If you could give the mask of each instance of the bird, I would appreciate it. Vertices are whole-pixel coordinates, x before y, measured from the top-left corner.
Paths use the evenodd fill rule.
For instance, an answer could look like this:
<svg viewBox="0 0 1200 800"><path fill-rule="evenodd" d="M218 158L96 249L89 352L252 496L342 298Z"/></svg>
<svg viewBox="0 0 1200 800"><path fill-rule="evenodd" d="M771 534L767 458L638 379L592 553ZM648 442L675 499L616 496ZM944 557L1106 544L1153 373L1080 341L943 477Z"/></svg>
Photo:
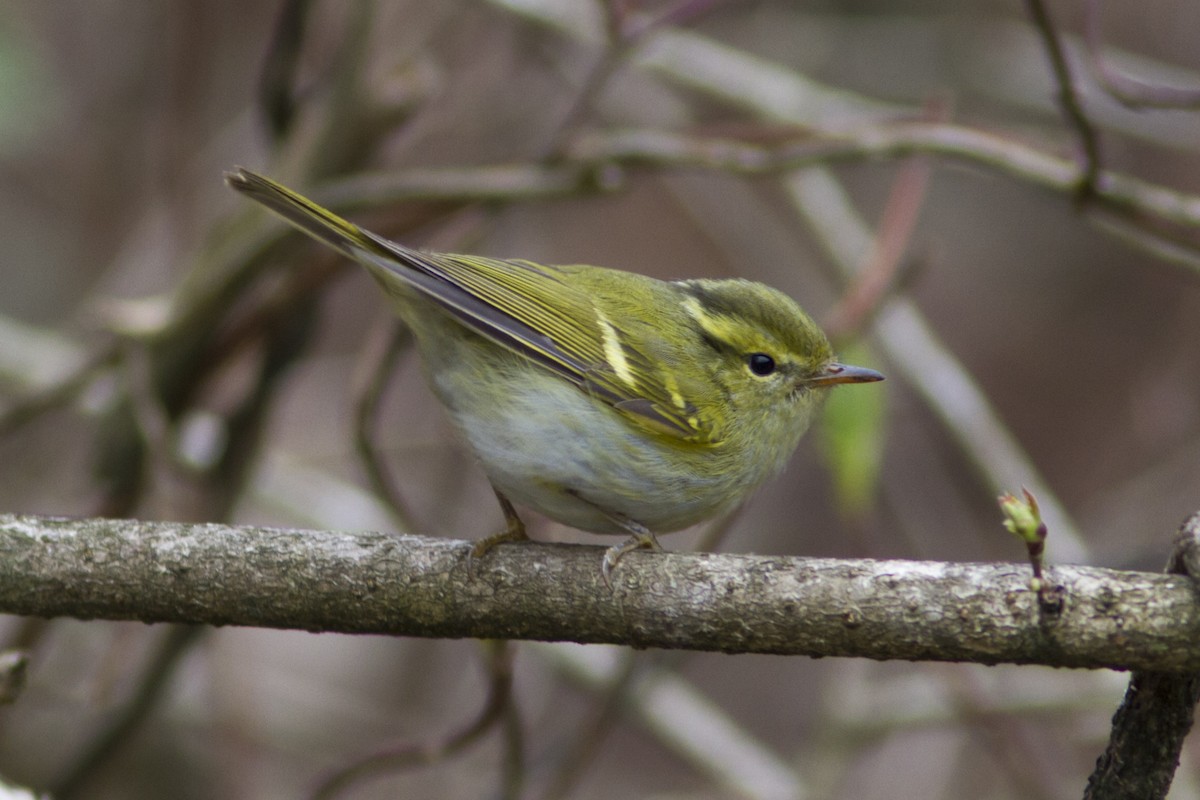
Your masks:
<svg viewBox="0 0 1200 800"><path fill-rule="evenodd" d="M610 588L614 568L625 554L637 549L661 550L657 537L730 512L756 488L783 469L832 386L883 380L879 371L838 362L824 332L798 304L780 290L747 279L658 279L628 271L585 265L545 265L533 261L417 251L361 228L287 187L245 168L226 173L227 184L305 233L362 265L382 288L396 314L411 329L427 381L493 487L505 519L505 529L474 544L467 559L470 566L500 542L528 539L517 505L579 530L627 537L605 551L600 572Z"/></svg>

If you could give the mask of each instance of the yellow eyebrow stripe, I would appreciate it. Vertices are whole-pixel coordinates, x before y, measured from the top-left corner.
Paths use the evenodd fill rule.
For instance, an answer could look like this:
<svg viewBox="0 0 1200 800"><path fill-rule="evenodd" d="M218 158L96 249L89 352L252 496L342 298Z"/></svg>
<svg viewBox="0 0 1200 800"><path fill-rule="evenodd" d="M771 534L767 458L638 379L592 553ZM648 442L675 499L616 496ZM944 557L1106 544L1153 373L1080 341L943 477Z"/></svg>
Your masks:
<svg viewBox="0 0 1200 800"><path fill-rule="evenodd" d="M706 312L698 299L694 297L687 297L682 304L684 309L709 335L723 339L721 335L721 326L717 319Z"/></svg>
<svg viewBox="0 0 1200 800"><path fill-rule="evenodd" d="M605 358L615 373L628 387L635 388L636 384L617 331L610 321L600 310L595 310L602 337L602 341Z"/></svg>
<svg viewBox="0 0 1200 800"><path fill-rule="evenodd" d="M736 326L731 326L727 317L718 314L714 315L705 310L701 302L696 297L687 297L682 304L684 309L711 338L732 347L736 346L738 330Z"/></svg>

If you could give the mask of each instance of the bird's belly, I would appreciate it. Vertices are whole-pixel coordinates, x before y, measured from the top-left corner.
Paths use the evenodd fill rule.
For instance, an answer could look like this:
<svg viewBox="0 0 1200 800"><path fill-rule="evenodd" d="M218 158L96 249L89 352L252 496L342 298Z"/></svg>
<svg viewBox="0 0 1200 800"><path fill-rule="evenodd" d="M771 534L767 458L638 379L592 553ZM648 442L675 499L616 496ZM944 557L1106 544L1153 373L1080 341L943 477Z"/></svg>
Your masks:
<svg viewBox="0 0 1200 800"><path fill-rule="evenodd" d="M771 470L729 469L713 448L687 444L644 431L603 402L586 397L575 387L538 371L502 393L476 404L459 393L455 403L447 403L453 422L472 449L493 485L511 500L571 527L597 533L627 533L622 523L631 520L659 533L678 530L733 508Z"/></svg>

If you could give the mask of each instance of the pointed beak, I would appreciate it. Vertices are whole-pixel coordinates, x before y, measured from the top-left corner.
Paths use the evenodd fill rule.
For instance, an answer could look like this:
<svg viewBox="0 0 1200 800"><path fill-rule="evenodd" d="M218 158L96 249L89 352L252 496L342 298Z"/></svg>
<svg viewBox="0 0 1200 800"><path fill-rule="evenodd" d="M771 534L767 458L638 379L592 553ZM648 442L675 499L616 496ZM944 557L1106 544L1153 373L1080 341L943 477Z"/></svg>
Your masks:
<svg viewBox="0 0 1200 800"><path fill-rule="evenodd" d="M884 376L880 373L868 368L842 364L835 362L830 364L818 375L805 381L806 386L826 387L839 384L872 382L884 380Z"/></svg>

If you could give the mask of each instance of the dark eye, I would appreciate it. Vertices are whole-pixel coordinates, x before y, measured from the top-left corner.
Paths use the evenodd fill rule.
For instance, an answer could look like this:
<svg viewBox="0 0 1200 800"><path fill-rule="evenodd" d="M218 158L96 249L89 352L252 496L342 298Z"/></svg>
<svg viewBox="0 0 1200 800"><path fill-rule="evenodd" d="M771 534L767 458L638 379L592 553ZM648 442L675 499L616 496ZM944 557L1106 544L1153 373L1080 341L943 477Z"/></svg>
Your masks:
<svg viewBox="0 0 1200 800"><path fill-rule="evenodd" d="M753 353L748 356L747 363L750 370L754 375L762 377L770 375L776 371L777 366L775 360L770 356L764 353Z"/></svg>

